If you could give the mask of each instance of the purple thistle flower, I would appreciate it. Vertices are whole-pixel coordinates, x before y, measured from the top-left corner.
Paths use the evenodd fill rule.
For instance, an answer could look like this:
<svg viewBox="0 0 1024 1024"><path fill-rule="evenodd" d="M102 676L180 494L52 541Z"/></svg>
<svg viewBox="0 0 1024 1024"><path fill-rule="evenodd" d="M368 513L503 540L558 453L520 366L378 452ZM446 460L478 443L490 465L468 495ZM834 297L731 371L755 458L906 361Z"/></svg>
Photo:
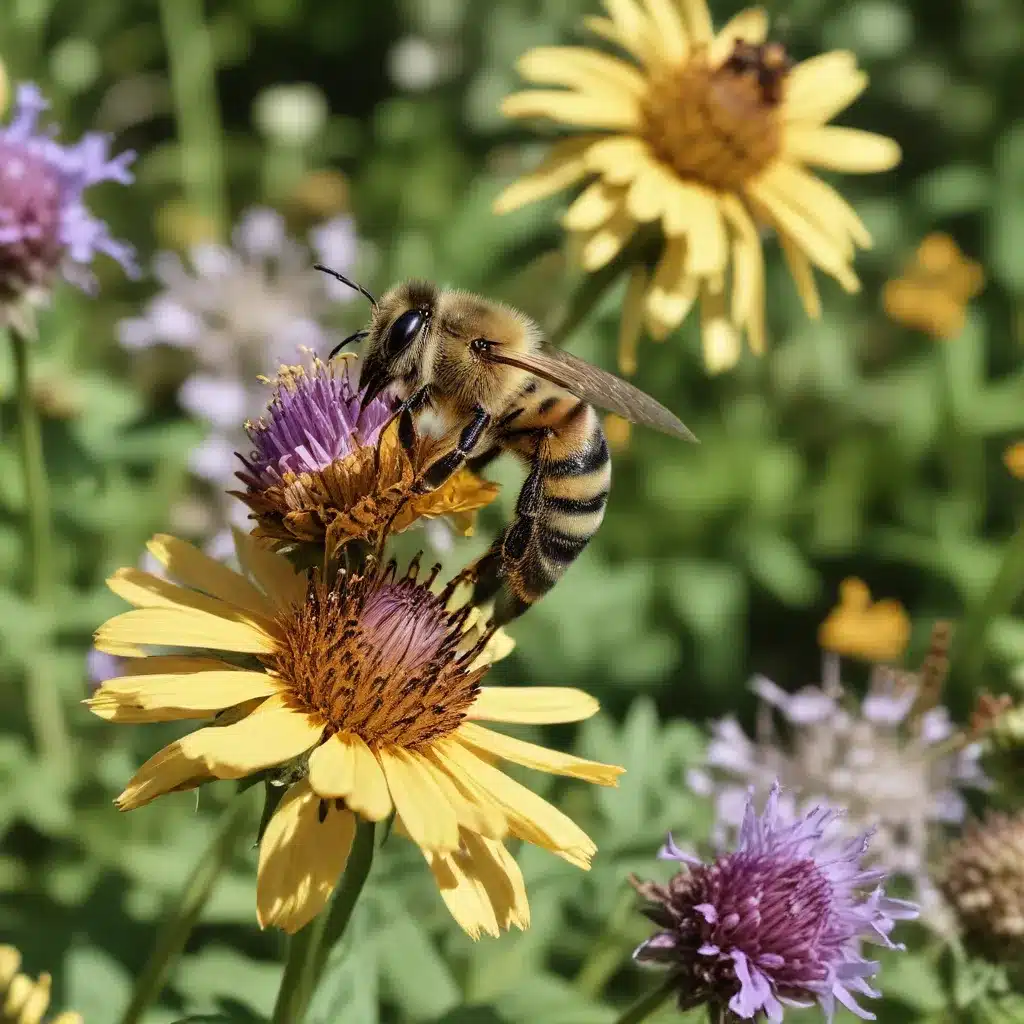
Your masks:
<svg viewBox="0 0 1024 1024"><path fill-rule="evenodd" d="M351 381L347 359L340 370L315 358L309 371L302 367L284 367L279 376L275 393L265 416L245 426L254 448L247 458L240 456L246 470L237 475L248 487L258 491L281 483L286 475L321 471L360 447L375 444L382 428L391 416L391 405L384 397L377 397L364 409L360 409L360 393Z"/></svg>
<svg viewBox="0 0 1024 1024"><path fill-rule="evenodd" d="M129 185L134 179L127 168L136 155L131 151L109 158L109 137L92 132L73 145L57 143L53 130L39 130L39 115L49 107L36 85L23 83L17 90L13 120L5 127L0 127L0 305L10 306L25 298L36 304L45 298L59 269L70 282L88 291L94 287L94 279L88 268L98 252L116 259L130 276L138 275L132 247L111 237L105 223L92 215L84 204L84 192L91 186L107 180Z"/></svg>
<svg viewBox="0 0 1024 1024"><path fill-rule="evenodd" d="M807 1006L817 1002L831 1022L837 1002L866 1020L874 1017L858 1005L855 995L878 996L868 982L880 965L859 955L863 939L898 949L888 937L896 921L917 917L916 905L886 897L880 885L885 872L863 869L861 861L868 848L870 833L837 843L834 826L842 813L822 805L793 823L779 812L780 787L774 784L761 816L755 814L752 794L748 800L736 850L706 864L678 849L670 836L658 857L687 864L666 886L637 882L638 891L650 902L644 914L662 928L633 954L639 962L667 966L675 975L682 1010L706 1003L746 1020L763 1015L774 1023L783 1020L783 1005Z"/></svg>

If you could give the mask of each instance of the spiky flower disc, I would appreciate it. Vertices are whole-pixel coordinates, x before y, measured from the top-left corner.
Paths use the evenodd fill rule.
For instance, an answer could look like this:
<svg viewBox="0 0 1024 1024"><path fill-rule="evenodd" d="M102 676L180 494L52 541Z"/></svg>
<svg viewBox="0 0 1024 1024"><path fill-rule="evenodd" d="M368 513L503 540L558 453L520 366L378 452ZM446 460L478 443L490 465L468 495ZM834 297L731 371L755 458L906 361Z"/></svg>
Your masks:
<svg viewBox="0 0 1024 1024"><path fill-rule="evenodd" d="M89 133L73 146L58 144L52 132L38 129L38 119L48 106L36 85L22 84L17 91L13 118L6 127L0 127L0 312L6 307L9 316L18 301L38 302L45 298L59 270L75 284L89 288L94 280L88 269L98 251L113 257L130 275L136 272L132 247L111 237L105 223L90 214L83 201L87 188L107 180L129 185L133 179L127 168L135 156L128 151L111 160L108 138Z"/></svg>
<svg viewBox="0 0 1024 1024"><path fill-rule="evenodd" d="M535 687L504 689L480 685L490 663L512 646L502 632L482 629L478 609L460 603L456 580L443 589L433 587L437 568L424 579L415 563L403 577L391 566L326 580L299 576L285 559L239 533L238 558L257 582L227 569L186 543L164 536L153 538L149 551L183 587L135 569L121 569L108 584L135 607L104 624L97 633L97 649L126 658L122 674L105 682L87 702L96 715L118 722L211 720L158 752L142 766L117 800L120 809L131 810L167 793L263 772L289 787L261 837L257 887L258 921L295 932L325 907L349 856L358 817L375 822L395 815L395 829L421 848L453 917L473 937L528 923L529 909L520 871L502 841L511 836L542 847L586 869L596 848L587 835L560 811L503 773L499 760L613 786L622 769L553 751L488 729L481 722L553 723L578 721L597 712L597 702L577 689Z"/></svg>
<svg viewBox="0 0 1024 1024"><path fill-rule="evenodd" d="M860 943L866 939L895 949L888 936L896 920L916 917L914 905L885 897L880 885L884 872L863 870L861 860L869 844L867 834L839 846L827 834L841 812L821 806L793 824L779 815L779 786L774 785L761 815L757 816L750 796L736 850L706 864L678 849L670 837L658 856L687 865L666 885L635 883L648 902L644 913L662 929L635 951L636 960L670 968L678 984L678 1000L684 1010L704 1003L745 1020L764 1015L775 1023L783 1018L783 1003L803 1005L816 1000L831 1022L837 1002L863 1018L873 1017L859 1006L855 995L877 996L868 983L880 966L860 956Z"/></svg>
<svg viewBox="0 0 1024 1024"><path fill-rule="evenodd" d="M377 542L385 531L401 532L419 518L453 515L466 533L472 529L472 513L495 498L498 489L464 468L456 473L438 489L422 494L413 491L418 475L436 446L424 437L412 453L406 453L398 441L396 424L381 432L391 418L391 404L380 396L361 409L359 392L350 377L347 359L329 365L314 357L311 367L282 366L274 383L274 393L265 416L245 426L253 447L248 456L240 456L245 469L237 474L247 489L235 493L251 508L259 536L283 543L326 544L329 551L353 539Z"/></svg>

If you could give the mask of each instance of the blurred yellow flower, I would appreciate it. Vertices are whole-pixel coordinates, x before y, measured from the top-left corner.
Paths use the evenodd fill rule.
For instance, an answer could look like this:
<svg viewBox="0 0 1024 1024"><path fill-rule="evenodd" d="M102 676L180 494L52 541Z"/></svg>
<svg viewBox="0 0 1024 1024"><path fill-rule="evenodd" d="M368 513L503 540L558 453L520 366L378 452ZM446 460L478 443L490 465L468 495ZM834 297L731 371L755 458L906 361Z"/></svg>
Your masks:
<svg viewBox="0 0 1024 1024"><path fill-rule="evenodd" d="M848 578L840 584L840 602L830 613L819 629L819 645L826 650L872 662L893 662L901 657L908 643L910 632L910 621L902 605L896 600L882 600L872 603L870 591L864 582L856 578Z"/></svg>
<svg viewBox="0 0 1024 1024"><path fill-rule="evenodd" d="M28 976L19 972L22 957L17 949L9 945L0 945L0 1024L39 1024L49 1005L51 990L51 976L44 972L34 981ZM82 1024L83 1019L80 1014L73 1012L63 1012L51 1019L50 1024Z"/></svg>
<svg viewBox="0 0 1024 1024"><path fill-rule="evenodd" d="M938 340L957 336L963 329L967 302L984 288L984 272L980 265L964 256L954 239L944 233L932 233L923 239L901 277L888 281L883 291L883 306L889 318L908 327L926 332Z"/></svg>
<svg viewBox="0 0 1024 1024"><path fill-rule="evenodd" d="M628 449L631 435L631 425L629 421L613 413L609 413L604 418L603 427L610 449L614 452L622 452Z"/></svg>
<svg viewBox="0 0 1024 1024"><path fill-rule="evenodd" d="M396 814L396 830L420 847L453 918L473 937L529 924L529 908L521 874L503 841L510 836L535 844L586 870L596 847L575 822L499 769L500 761L613 786L622 769L550 750L486 728L480 722L537 724L579 721L597 712L597 702L582 691L564 688L497 688L479 685L490 664L513 646L504 633L480 625L478 609L455 602L456 588L430 589L438 570L419 581L417 562L399 579L393 563L360 576L341 573L333 585L297 574L288 561L239 533L238 558L255 582L221 565L190 545L165 535L154 538L148 550L182 586L136 569L121 569L109 580L110 589L136 607L106 622L96 634L97 650L144 661L101 685L87 703L100 718L129 723L214 719L212 723L166 746L142 766L115 802L122 811L137 808L164 794L274 769L289 786L260 842L256 903L259 924L296 932L324 908L348 859L359 818L375 822ZM250 669L206 652L249 655ZM146 655L147 647L193 649L193 653Z"/></svg>
<svg viewBox="0 0 1024 1024"><path fill-rule="evenodd" d="M1004 454L1004 461L1008 469L1012 475L1019 479L1024 479L1024 441L1020 441L1010 446Z"/></svg>
<svg viewBox="0 0 1024 1024"><path fill-rule="evenodd" d="M620 367L629 373L641 325L658 341L680 325L699 298L705 363L711 373L728 369L739 359L743 331L754 353L765 349L765 283L760 225L774 227L807 314L817 318L821 309L811 264L834 276L848 292L860 288L851 266L855 248L872 242L861 219L836 191L805 169L809 166L855 173L887 170L900 161L899 146L884 136L825 123L862 93L868 78L848 51L833 51L792 66L782 44L766 43L767 15L761 8L742 11L715 34L705 0L604 0L610 17L590 17L586 23L596 34L627 51L630 62L584 47L538 47L519 60L520 74L533 83L566 87L519 92L504 99L503 113L516 118L542 117L592 131L559 141L539 169L515 182L496 200L496 210L504 213L596 176L566 211L562 224L580 239L582 267L595 272L618 256L640 227L659 225L664 240L653 276L641 265L634 268L620 333Z"/></svg>

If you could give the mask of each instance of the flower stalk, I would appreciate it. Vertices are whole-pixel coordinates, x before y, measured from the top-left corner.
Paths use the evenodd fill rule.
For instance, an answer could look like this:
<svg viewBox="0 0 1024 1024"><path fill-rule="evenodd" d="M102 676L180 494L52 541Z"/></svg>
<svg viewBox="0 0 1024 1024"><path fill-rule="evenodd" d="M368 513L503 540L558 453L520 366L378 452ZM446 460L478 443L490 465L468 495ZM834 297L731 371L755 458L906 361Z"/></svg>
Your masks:
<svg viewBox="0 0 1024 1024"><path fill-rule="evenodd" d="M675 982L673 978L669 977L659 986L639 999L626 1010L618 1019L616 1024L638 1024L647 1019L661 1007L673 993Z"/></svg>
<svg viewBox="0 0 1024 1024"><path fill-rule="evenodd" d="M181 953L212 893L223 869L233 855L238 838L248 829L251 815L249 802L237 797L224 811L212 842L187 879L181 894L173 903L170 915L164 920L151 953L136 982L129 1004L121 1018L121 1024L137 1024L163 988L168 972Z"/></svg>
<svg viewBox="0 0 1024 1024"><path fill-rule="evenodd" d="M303 1020L321 979L332 950L343 938L355 907L369 874L373 859L375 827L373 822L359 821L346 869L332 905L307 926L294 935L289 942L288 956L272 1019L273 1024L299 1024Z"/></svg>

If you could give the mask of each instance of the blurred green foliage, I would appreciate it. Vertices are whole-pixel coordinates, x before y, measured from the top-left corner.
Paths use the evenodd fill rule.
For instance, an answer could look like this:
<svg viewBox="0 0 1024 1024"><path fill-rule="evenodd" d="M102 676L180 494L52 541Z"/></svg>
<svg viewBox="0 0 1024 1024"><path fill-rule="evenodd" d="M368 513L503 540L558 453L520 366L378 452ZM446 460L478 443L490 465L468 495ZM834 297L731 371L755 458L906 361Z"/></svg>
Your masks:
<svg viewBox="0 0 1024 1024"><path fill-rule="evenodd" d="M1024 433L1024 7L1015 0L793 0L771 4L778 35L798 58L832 47L854 49L873 81L844 122L895 136L906 156L896 172L842 183L876 239L858 264L865 288L853 298L824 281L824 319L808 322L769 238L769 353L718 379L705 376L692 321L662 346L643 345L636 382L682 416L703 441L697 448L637 430L619 457L608 515L596 540L553 593L513 627L518 650L496 670L504 682L584 686L603 701L603 716L558 739L629 769L620 790L595 793L548 780L560 803L592 833L601 851L589 876L531 849L522 854L535 920L530 932L474 945L453 926L415 852L389 842L313 1015L318 1021L597 1024L615 1019L598 995L623 1004L645 988L627 953L647 933L628 896L627 873L649 874L665 830L699 843L708 834L709 812L685 787L685 769L702 758L701 722L731 709L749 721L748 676L759 670L789 689L817 678L816 629L847 574L904 603L915 617L914 660L937 617L961 620L984 601L1020 514L1021 486L999 461L1004 447ZM516 85L513 61L528 46L573 39L584 0L386 0L373 4L270 0L93 0L5 0L0 11L0 54L14 79L38 80L69 136L98 127L139 152L135 187L94 196L93 204L143 255L220 235L243 209L259 202L283 209L297 232L342 207L354 215L361 241L358 277L374 290L405 276L427 277L509 300L548 321L577 282L560 248L557 199L502 219L490 214L490 199L541 152L534 137L499 119L498 100ZM46 608L25 603L25 497L15 444L11 366L0 359L0 939L20 946L29 969L55 974L55 1006L76 1008L95 1024L119 1020L160 923L210 839L232 789L225 783L122 816L110 800L171 729L116 727L92 718L75 702L87 694L85 659L92 628L121 607L102 582L117 566L137 563L147 536L168 526L169 506L190 488L186 454L204 433L174 402L188 361L163 352L134 357L116 345L115 322L138 311L153 282L127 283L107 264L95 302L64 287L45 316L33 374L54 495L58 588ZM242 1022L268 1014L280 976L280 937L255 929L253 852L240 843L149 1022L217 1012ZM879 291L930 230L949 231L989 277L960 337L940 343L886 320ZM953 678L948 700L963 716L979 689L1008 690L1024 679L1024 620L1012 614L1017 579L994 619L977 619L978 656ZM960 969L937 960L926 952L886 964L882 1020L951 1020L940 974ZM621 290L613 290L569 342L577 354L612 368ZM501 465L502 499L446 560L453 570L483 548L513 507L518 471ZM716 24L737 8L715 0ZM342 327L361 316L345 306Z"/></svg>

